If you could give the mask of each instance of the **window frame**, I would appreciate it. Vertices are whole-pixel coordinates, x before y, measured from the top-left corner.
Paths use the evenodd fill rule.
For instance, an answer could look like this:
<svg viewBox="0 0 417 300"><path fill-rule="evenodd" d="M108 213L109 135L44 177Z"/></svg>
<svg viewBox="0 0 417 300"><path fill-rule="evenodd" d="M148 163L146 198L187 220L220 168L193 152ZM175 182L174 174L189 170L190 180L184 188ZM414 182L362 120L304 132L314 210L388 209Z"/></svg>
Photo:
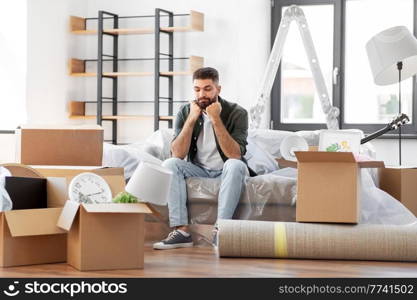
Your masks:
<svg viewBox="0 0 417 300"><path fill-rule="evenodd" d="M339 74L337 84L333 84L332 92L333 106L340 108L340 114L338 118L340 129L349 129L354 128L363 130L366 133L371 133L383 128L384 124L364 123L345 123L344 111L345 103L345 97L344 93L345 89L344 78L345 54L345 42L346 6L346 0L281 0L277 1L273 0L274 4L271 11L271 48L272 48L281 19L283 7L291 5L317 5L330 4L334 5L333 50L333 71L336 66L339 70ZM326 123L281 123L281 66L280 64L271 92L271 129L292 131L326 129ZM413 109L412 124L408 124L402 127L402 136L405 138L417 138L417 83L416 76L413 76L412 81ZM414 9L413 22L413 34L416 35L417 31L417 0L413 0ZM382 138L398 138L397 131L392 131L380 137Z"/></svg>

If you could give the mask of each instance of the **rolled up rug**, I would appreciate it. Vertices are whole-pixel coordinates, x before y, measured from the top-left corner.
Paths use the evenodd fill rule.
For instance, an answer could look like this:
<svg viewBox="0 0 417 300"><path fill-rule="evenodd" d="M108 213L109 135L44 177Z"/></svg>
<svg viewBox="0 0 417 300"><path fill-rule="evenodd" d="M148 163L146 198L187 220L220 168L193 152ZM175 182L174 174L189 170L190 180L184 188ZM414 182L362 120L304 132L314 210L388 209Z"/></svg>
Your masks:
<svg viewBox="0 0 417 300"><path fill-rule="evenodd" d="M218 252L220 257L248 257L281 258L328 259L355 260L409 261L417 261L417 224L409 225L371 225L367 224L359 225L282 222L249 221L244 220L218 220L219 231L218 236Z"/></svg>

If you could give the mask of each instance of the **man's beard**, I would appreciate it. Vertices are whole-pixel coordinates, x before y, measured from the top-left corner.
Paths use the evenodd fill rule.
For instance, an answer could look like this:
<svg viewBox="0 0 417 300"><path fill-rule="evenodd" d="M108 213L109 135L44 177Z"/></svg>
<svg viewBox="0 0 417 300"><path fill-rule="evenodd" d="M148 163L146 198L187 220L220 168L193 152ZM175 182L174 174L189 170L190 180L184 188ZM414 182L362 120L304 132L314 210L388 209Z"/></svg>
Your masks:
<svg viewBox="0 0 417 300"><path fill-rule="evenodd" d="M204 110L205 109L211 104L217 101L217 96L215 96L215 97L211 99L207 97L202 97L197 100L197 104L200 108Z"/></svg>

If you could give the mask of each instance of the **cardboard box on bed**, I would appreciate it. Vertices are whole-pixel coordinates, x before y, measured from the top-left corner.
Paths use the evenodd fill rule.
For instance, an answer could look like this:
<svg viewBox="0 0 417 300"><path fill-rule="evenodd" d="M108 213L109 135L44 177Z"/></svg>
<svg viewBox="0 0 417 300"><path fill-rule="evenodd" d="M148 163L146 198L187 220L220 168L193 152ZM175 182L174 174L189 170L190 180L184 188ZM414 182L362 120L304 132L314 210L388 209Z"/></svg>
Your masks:
<svg viewBox="0 0 417 300"><path fill-rule="evenodd" d="M145 204L141 203L126 204L122 203L96 204L81 204L71 201L67 201L57 224L61 228L68 232L67 255L67 263L81 271L94 270L133 269L143 268L144 264L144 217L151 212ZM107 183L118 178L119 183L112 190L113 196L124 190L124 179L120 176L107 176L116 178L107 178Z"/></svg>
<svg viewBox="0 0 417 300"><path fill-rule="evenodd" d="M379 168L384 166L383 161L366 161L356 162L354 155L350 152L295 151L298 162L290 162L280 159L278 161L281 166L294 167L298 168L296 215L296 222L318 222L341 223L358 223L360 215L360 168Z"/></svg>
<svg viewBox="0 0 417 300"><path fill-rule="evenodd" d="M20 163L30 165L72 165L101 166L103 153L103 130L101 126L95 125L71 126L52 126L22 125L16 132L17 141L16 150L16 160Z"/></svg>
<svg viewBox="0 0 417 300"><path fill-rule="evenodd" d="M416 217L417 215L417 168L407 167L388 167L384 168L381 168L379 174L380 188L398 200L412 212Z"/></svg>

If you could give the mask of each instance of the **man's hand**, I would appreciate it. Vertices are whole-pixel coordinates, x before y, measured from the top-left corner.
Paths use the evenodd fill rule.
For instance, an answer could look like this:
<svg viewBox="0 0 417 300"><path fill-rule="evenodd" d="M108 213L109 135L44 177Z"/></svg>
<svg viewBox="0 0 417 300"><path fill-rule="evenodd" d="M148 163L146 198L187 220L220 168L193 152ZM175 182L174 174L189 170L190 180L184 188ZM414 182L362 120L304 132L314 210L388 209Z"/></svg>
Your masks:
<svg viewBox="0 0 417 300"><path fill-rule="evenodd" d="M211 104L207 107L206 108L206 112L208 116L212 122L217 118L219 117L222 109L221 105L219 101L217 101Z"/></svg>
<svg viewBox="0 0 417 300"><path fill-rule="evenodd" d="M190 118L190 120L195 121L193 122L197 121L200 116L202 112L202 109L198 106L197 101L192 101L190 104L190 112L188 118Z"/></svg>

